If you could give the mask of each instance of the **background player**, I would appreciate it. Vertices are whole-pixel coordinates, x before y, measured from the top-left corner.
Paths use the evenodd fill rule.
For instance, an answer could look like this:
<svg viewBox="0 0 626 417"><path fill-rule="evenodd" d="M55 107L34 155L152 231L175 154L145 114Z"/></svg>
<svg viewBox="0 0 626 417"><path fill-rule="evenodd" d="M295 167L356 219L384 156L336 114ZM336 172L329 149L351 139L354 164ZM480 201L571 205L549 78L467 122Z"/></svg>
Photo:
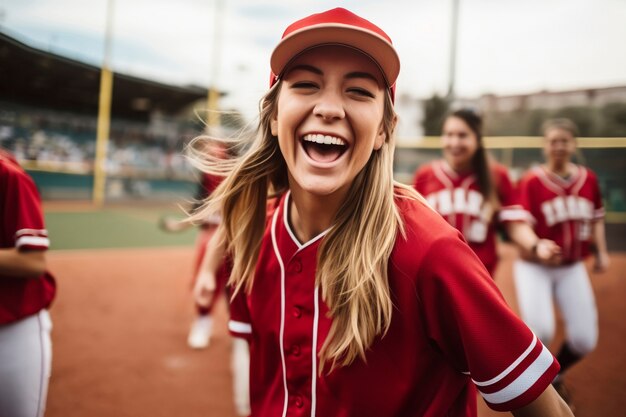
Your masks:
<svg viewBox="0 0 626 417"><path fill-rule="evenodd" d="M423 203L415 191L392 181L395 118L393 98L400 62L388 36L378 27L342 8L304 18L288 27L271 57L272 87L262 101L259 134L243 157L228 166L233 169L198 218L220 209L224 216L223 225L234 262L230 280L236 294L231 304L230 332L251 342L251 415L334 415L351 416L476 415L474 382L493 409L512 410L518 416L572 415L550 385L559 365L527 327L509 310L483 265L455 230ZM280 193L273 210L265 210L269 190Z"/></svg>
<svg viewBox="0 0 626 417"><path fill-rule="evenodd" d="M215 305L215 301L223 290L228 277L223 273L217 273L215 286L212 298L209 302L201 304L196 303L197 316L192 325L187 340L189 346L194 349L202 349L209 346L212 329L212 320L211 313ZM193 280L192 286L196 282L198 274L203 270L200 266L209 243L220 221L220 215L212 215L200 220L199 232L196 242L196 254L194 259ZM197 209L204 200L209 197L224 178L220 176L203 173L194 200L192 211ZM177 232L185 230L192 226L191 222L182 221L166 216L160 220L160 227L166 231ZM222 159L227 158L226 148L219 143L209 142L207 146L203 146L203 152L210 152L213 157Z"/></svg>
<svg viewBox="0 0 626 417"><path fill-rule="evenodd" d="M230 264L224 260L227 252L223 227L218 227L207 246L199 270L194 290L194 297L198 306L208 306L214 303L218 282L225 282L228 278ZM232 341L231 368L233 379L233 396L235 408L238 415L247 417L250 413L249 376L249 348L245 339L235 337Z"/></svg>
<svg viewBox="0 0 626 417"><path fill-rule="evenodd" d="M530 214L535 231L540 237L554 240L562 249L562 260L560 265L551 267L537 264L532 258L518 260L513 267L519 306L524 320L546 345L554 339L555 319L553 311L553 298L561 313L565 324L566 340L557 356L561 366L561 374L596 347L598 335L597 312L593 292L583 260L590 253L590 247L594 247L595 259L594 270L598 272L605 271L609 265L603 217L604 211L598 182L594 173L589 169L570 162L576 151L577 128L569 119L554 119L546 122L543 127L545 164L530 170L522 179L519 186L520 197L523 207ZM568 396L559 375L554 384L564 396Z"/></svg>
<svg viewBox="0 0 626 417"><path fill-rule="evenodd" d="M531 253L544 263L557 261L560 250L554 242L546 239L538 239L530 226L525 222L526 214L516 200L515 192L506 168L490 159L483 145L481 116L469 109L460 109L447 116L443 124L441 141L444 158L421 167L415 173L414 186L427 200L431 206L438 212L453 226L461 231L470 246L493 276L498 260L496 243L497 237L496 227L500 225L504 227L509 237L529 254Z"/></svg>
<svg viewBox="0 0 626 417"><path fill-rule="evenodd" d="M44 225L39 196L35 184L9 154L2 150L0 154L0 261L0 416L15 417L43 417L51 368L51 321L47 310L56 294L55 282L51 274L46 271L45 251L49 245L48 235Z"/></svg>

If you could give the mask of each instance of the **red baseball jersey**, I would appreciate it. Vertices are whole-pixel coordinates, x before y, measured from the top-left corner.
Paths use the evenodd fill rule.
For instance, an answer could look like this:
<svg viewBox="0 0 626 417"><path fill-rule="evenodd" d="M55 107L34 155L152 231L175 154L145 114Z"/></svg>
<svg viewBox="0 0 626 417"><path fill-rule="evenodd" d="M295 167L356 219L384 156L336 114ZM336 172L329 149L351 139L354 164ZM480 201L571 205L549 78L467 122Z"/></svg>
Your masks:
<svg viewBox="0 0 626 417"><path fill-rule="evenodd" d="M252 416L278 416L407 417L476 416L476 386L492 409L501 410L516 409L534 400L552 381L559 369L557 361L525 325L508 307L481 262L465 243L459 233L424 203L399 196L395 201L406 223L407 238L398 237L389 262L389 283L394 309L388 334L376 339L366 354L366 361L357 358L351 365L320 373L318 355L328 335L332 320L315 280L317 251L325 233L303 244L298 241L290 228L287 217L289 198L286 194L268 224L262 243L253 287L250 294L239 293L231 304L230 332L235 336L247 338L250 343L250 389Z"/></svg>
<svg viewBox="0 0 626 417"><path fill-rule="evenodd" d="M439 160L421 167L415 174L414 183L414 188L424 196L431 206L446 219L448 223L461 231L467 242L490 272L493 273L497 264L496 237L496 222L517 221L526 220L526 215L521 206L516 202L514 188L505 167L495 163L490 164L492 177L501 206L495 216L492 204L484 199L479 188L476 176L471 172L460 174L456 172L443 160Z"/></svg>
<svg viewBox="0 0 626 417"><path fill-rule="evenodd" d="M555 241L562 249L563 261L568 264L585 258L589 254L592 237L592 223L605 217L601 194L596 175L590 170L584 167L575 165L573 174L569 178L565 179L551 172L541 165L532 169L521 180L519 186L519 195L520 201L524 208L529 214L534 226L535 231L539 237Z"/></svg>
<svg viewBox="0 0 626 417"><path fill-rule="evenodd" d="M32 250L47 250L49 243L48 235L44 225L39 196L35 185L31 178L17 165L0 155L0 207L2 227L0 229L0 249L15 248L21 251ZM47 272L37 278L27 278L4 276L0 278L0 324L6 324L36 313L49 306L55 295L55 281L51 275Z"/></svg>
<svg viewBox="0 0 626 417"><path fill-rule="evenodd" d="M204 202L215 190L221 183L223 181L224 177L203 173L195 198L196 202L194 209L196 209L201 206ZM205 218L201 226L204 228L216 226L221 222L221 216L215 215Z"/></svg>

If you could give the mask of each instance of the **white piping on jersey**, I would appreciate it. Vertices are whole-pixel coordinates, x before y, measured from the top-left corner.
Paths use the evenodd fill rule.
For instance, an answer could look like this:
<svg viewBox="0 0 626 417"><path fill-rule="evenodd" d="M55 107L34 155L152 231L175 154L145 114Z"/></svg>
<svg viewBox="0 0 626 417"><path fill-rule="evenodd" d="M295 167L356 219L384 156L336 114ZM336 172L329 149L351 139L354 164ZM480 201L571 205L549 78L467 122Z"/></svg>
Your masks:
<svg viewBox="0 0 626 417"><path fill-rule="evenodd" d="M281 357L281 362L283 375L284 397L284 406L282 416L285 417L287 412L288 400L289 396L286 377L286 365L284 351L284 337L285 315L285 270L282 258L278 249L276 237L276 226L278 215L278 210L277 208L273 216L271 233L273 248L281 270L281 318L280 322L279 345Z"/></svg>
<svg viewBox="0 0 626 417"><path fill-rule="evenodd" d="M46 229L35 229L25 228L27 229L22 229L18 230L15 234L15 238L17 238L23 235L35 235L41 237L47 237L48 233Z"/></svg>
<svg viewBox="0 0 626 417"><path fill-rule="evenodd" d="M548 174L544 168L539 166L534 169L535 173L541 182L544 186L558 195L563 195L564 191L563 187L550 178Z"/></svg>
<svg viewBox="0 0 626 417"><path fill-rule="evenodd" d="M25 245L38 246L48 248L50 243L49 239L47 237L27 236L23 236L18 238L14 246L18 248Z"/></svg>
<svg viewBox="0 0 626 417"><path fill-rule="evenodd" d="M511 206L500 209L498 215L499 221L527 221L532 223L536 223L534 217L528 212L519 206Z"/></svg>
<svg viewBox="0 0 626 417"><path fill-rule="evenodd" d="M433 172L439 181L447 188L453 188L453 183L449 177L445 172L443 166L444 162L440 161L433 163Z"/></svg>
<svg viewBox="0 0 626 417"><path fill-rule="evenodd" d="M278 210L276 210L272 224L272 238L275 254L279 261L281 269L281 316L280 343L281 357L283 369L283 379L285 391L285 402L283 416L286 416L288 401L288 391L286 379L286 369L283 344L284 334L285 294L285 271L283 262L278 247L276 239L276 221ZM316 393L317 371L317 349L319 314L319 286L316 285L314 292L314 311L312 335L312 348L311 403L311 417L314 417L316 412ZM290 192L287 192L283 207L283 223L289 235L298 248L297 253L316 242L328 233L331 228L329 228L303 244L299 242L289 225L288 216Z"/></svg>
<svg viewBox="0 0 626 417"><path fill-rule="evenodd" d="M311 417L315 417L316 407L316 390L317 368L317 345L318 333L319 311L319 286L316 285L314 293L314 314L313 329L312 352L312 370L311 401Z"/></svg>
<svg viewBox="0 0 626 417"><path fill-rule="evenodd" d="M580 174L578 180L576 184L572 189L572 194L578 195L580 191L586 180L588 173L587 175L587 170L583 168L580 169Z"/></svg>
<svg viewBox="0 0 626 417"><path fill-rule="evenodd" d="M297 252L298 252L314 243L320 239L324 236L331 230L332 226L319 234L310 240L302 244L297 238L291 229L288 219L289 204L290 194L289 190L286 195L284 204L283 209L283 219L284 225L288 232L291 238L298 248Z"/></svg>
<svg viewBox="0 0 626 417"><path fill-rule="evenodd" d="M594 212L594 219L596 220L605 217L605 210L602 206L602 208L596 209Z"/></svg>
<svg viewBox="0 0 626 417"><path fill-rule="evenodd" d="M477 381L473 379L472 380L476 386L486 386L491 385L501 380L505 377L511 372L528 356L535 346L538 340L535 334L533 334L533 338L530 344L526 350L508 367L497 376L487 381Z"/></svg>
<svg viewBox="0 0 626 417"><path fill-rule="evenodd" d="M446 173L444 169L446 164L444 161L440 161L433 164L433 172L436 177L445 188L452 194L452 190L455 188L452 181ZM453 210L451 213L447 215L447 222L456 228L456 216ZM455 174L452 170L451 174L457 175Z"/></svg>
<svg viewBox="0 0 626 417"><path fill-rule="evenodd" d="M445 175L452 179L458 179L459 175L457 173L449 164L445 159L439 161L442 170Z"/></svg>
<svg viewBox="0 0 626 417"><path fill-rule="evenodd" d="M564 178L557 174L549 170L544 166L539 167L545 172L547 178L554 183L562 188L566 188L570 186L575 182L578 181L581 170L577 164L571 164L573 171L568 178Z"/></svg>
<svg viewBox="0 0 626 417"><path fill-rule="evenodd" d="M562 183L566 182L562 178L554 174L552 174L543 167L541 166L536 168L536 173L539 179L544 186L552 191L559 196L563 197L567 195L566 191L562 184L559 184L559 179ZM566 222L561 223L561 228L563 236L563 245L562 249L565 254L570 254L572 249L572 238L570 230ZM569 180L566 184L570 184Z"/></svg>
<svg viewBox="0 0 626 417"><path fill-rule="evenodd" d="M565 189L573 185L572 193L577 195L584 183L588 175L587 169L583 167L580 167L574 164L574 171L569 179L565 179L541 166L536 167L534 170L536 174L545 186L554 192L560 195L565 194Z"/></svg>
<svg viewBox="0 0 626 417"><path fill-rule="evenodd" d="M475 178L474 175L471 175L461 182L461 187L464 194L464 198L468 198L469 190L470 185L474 182ZM467 230L470 224L469 219L469 213L465 212L463 215L463 226L464 230L462 232L464 236L470 236ZM483 211L481 206L481 211L479 217L482 221L483 217ZM491 223L491 219L487 219L487 222ZM451 214L456 217L454 212ZM487 202L483 203L483 207ZM456 224L456 218L455 221Z"/></svg>
<svg viewBox="0 0 626 417"><path fill-rule="evenodd" d="M251 334L252 332L252 328L251 324L243 322L231 320L228 323L228 329L233 332L235 333L246 334Z"/></svg>
<svg viewBox="0 0 626 417"><path fill-rule="evenodd" d="M542 349L539 355L527 369L523 372L513 381L501 390L491 393L485 393L481 392L481 394L486 401L492 404L499 404L507 402L520 396L535 384L537 381L553 363L553 357L546 347L542 344Z"/></svg>

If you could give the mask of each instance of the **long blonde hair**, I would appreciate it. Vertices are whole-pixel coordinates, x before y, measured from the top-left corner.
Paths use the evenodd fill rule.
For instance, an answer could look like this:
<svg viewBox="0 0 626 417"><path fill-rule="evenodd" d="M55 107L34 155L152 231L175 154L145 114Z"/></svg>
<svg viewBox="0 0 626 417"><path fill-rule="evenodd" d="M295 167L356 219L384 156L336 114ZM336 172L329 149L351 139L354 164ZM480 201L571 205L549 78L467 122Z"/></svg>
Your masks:
<svg viewBox="0 0 626 417"><path fill-rule="evenodd" d="M318 253L316 279L333 320L329 334L320 352L320 373L329 364L329 373L337 366L349 366L358 356L365 360L365 354L377 336L383 336L389 328L393 308L388 281L388 263L398 232L404 234L403 222L394 201L394 187L404 188L403 194L418 197L411 188L395 183L393 179L394 130L396 117L390 96L386 93L382 123L386 139L380 150L374 151L365 167L356 177L343 204L338 210L332 227L321 243ZM227 163L208 159L197 151L191 158L206 172L228 175L201 209L192 216L191 220L198 220L217 211L222 213L226 239L234 263L229 282L235 294L243 289L248 293L252 290L256 265L266 224L266 204L270 192L281 193L288 189L286 164L279 149L277 138L271 135L270 122L276 111L281 82L278 82L261 101L259 127L252 145L242 156Z"/></svg>

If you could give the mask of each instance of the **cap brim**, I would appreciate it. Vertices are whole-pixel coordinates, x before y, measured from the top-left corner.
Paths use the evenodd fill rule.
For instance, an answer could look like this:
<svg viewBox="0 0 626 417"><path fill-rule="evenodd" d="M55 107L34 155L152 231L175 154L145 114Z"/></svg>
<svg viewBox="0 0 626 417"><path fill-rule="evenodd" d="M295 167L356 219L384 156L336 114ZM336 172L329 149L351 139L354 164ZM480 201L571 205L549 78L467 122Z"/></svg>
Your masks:
<svg viewBox="0 0 626 417"><path fill-rule="evenodd" d="M357 49L370 57L379 67L389 87L394 85L398 76L400 68L400 61L398 55L390 42L382 37L370 31L353 27L354 26L334 23L311 26L294 32L282 39L271 55L270 63L272 72L280 78L287 65L295 58L311 48L328 44L341 45Z"/></svg>

